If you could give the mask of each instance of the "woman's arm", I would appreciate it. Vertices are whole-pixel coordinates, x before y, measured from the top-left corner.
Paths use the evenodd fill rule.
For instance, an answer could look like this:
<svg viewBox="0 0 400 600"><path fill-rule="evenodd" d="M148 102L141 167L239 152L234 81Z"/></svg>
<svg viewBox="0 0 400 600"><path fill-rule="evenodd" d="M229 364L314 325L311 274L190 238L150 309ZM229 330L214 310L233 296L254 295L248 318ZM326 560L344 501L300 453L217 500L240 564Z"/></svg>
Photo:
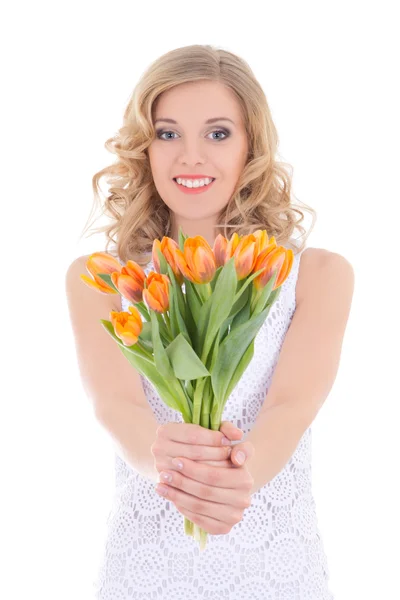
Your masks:
<svg viewBox="0 0 400 600"><path fill-rule="evenodd" d="M155 467L151 447L156 437L156 432L159 426L147 401L139 374L123 355L118 346L101 324L100 319L109 320L110 310L122 310L117 304L120 300L120 296L103 294L92 289L85 285L80 278L80 273L85 273L87 256L82 256L72 262L66 274L66 290L71 324L75 340L76 352L83 386L91 402L96 418L111 436L116 445L116 452L136 470L142 475L149 478L156 484L159 475Z"/></svg>
<svg viewBox="0 0 400 600"><path fill-rule="evenodd" d="M253 493L273 479L285 466L294 452L301 438L315 418L331 390L337 374L345 331L350 311L354 288L354 272L350 263L341 255L325 252L322 258L315 253L303 275L303 294L299 302L284 341L269 390L255 424L245 439L254 445L255 453L246 463L254 480ZM240 449L239 443L232 451L231 460L235 463L235 455Z"/></svg>

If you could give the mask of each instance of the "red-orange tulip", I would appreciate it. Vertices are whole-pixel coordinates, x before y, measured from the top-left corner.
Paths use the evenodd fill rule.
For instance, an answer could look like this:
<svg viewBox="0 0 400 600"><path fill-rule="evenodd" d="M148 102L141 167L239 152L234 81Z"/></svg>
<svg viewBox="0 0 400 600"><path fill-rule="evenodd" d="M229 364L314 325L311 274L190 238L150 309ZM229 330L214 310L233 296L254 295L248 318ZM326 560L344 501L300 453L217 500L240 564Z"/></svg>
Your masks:
<svg viewBox="0 0 400 600"><path fill-rule="evenodd" d="M182 252L179 247L173 249L178 266L183 276L192 282L202 284L209 283L214 277L217 268L216 261L213 251L209 244L201 235L187 238L184 243L184 251Z"/></svg>
<svg viewBox="0 0 400 600"><path fill-rule="evenodd" d="M120 273L122 266L118 260L109 254L104 252L95 252L89 256L86 262L86 268L92 277L91 278L84 274L81 274L80 277L84 283L102 293L111 294L116 294L117 292L104 281L98 274L108 274L112 276L113 273Z"/></svg>
<svg viewBox="0 0 400 600"><path fill-rule="evenodd" d="M160 273L160 264L158 256L157 249L159 249L163 255L170 266L180 286L183 282L183 276L177 264L175 250L179 249L179 245L171 238L164 236L161 241L161 242L156 238L153 243L152 254L152 258L155 270L158 273Z"/></svg>
<svg viewBox="0 0 400 600"><path fill-rule="evenodd" d="M227 261L227 253L228 241L222 234L218 234L214 242L213 248L213 252L215 257L216 263L217 268L224 265Z"/></svg>
<svg viewBox="0 0 400 600"><path fill-rule="evenodd" d="M119 312L115 311L110 311L110 320L114 328L114 331L117 337L119 337L125 346L131 346L137 343L140 334L142 330L143 324L139 311L133 306L129 306L128 309L131 312L121 311Z"/></svg>
<svg viewBox="0 0 400 600"><path fill-rule="evenodd" d="M258 257L254 267L253 272L265 267L265 270L252 281L257 290L262 289L268 282L276 271L278 270L278 275L273 290L274 290L281 286L287 278L291 270L293 262L294 256L293 250L286 248L282 246L278 246L274 243L267 247Z"/></svg>
<svg viewBox="0 0 400 600"><path fill-rule="evenodd" d="M131 302L137 303L142 301L142 296L146 275L142 268L134 261L128 260L125 266L123 266L120 273L115 272L111 274L111 280L122 296Z"/></svg>
<svg viewBox="0 0 400 600"><path fill-rule="evenodd" d="M143 299L147 307L159 313L163 313L167 311L169 307L169 286L170 282L169 277L164 274L159 274L151 270L147 278L147 287L143 291Z"/></svg>

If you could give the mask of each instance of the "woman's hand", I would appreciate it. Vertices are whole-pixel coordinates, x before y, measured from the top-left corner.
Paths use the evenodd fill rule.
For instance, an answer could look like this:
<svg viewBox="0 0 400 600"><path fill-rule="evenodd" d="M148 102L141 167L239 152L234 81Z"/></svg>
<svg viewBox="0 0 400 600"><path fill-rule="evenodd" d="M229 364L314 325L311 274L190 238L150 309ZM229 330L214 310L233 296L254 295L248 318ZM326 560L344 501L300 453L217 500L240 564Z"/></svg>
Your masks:
<svg viewBox="0 0 400 600"><path fill-rule="evenodd" d="M220 431L210 430L199 425L193 424L170 422L158 427L156 434L156 440L150 448L155 460L155 468L159 472L173 468L172 459L176 457L181 457L200 462L227 468L234 467L229 459L231 451L231 440L240 440L244 433L227 420L221 424ZM224 437L227 441L227 445L221 445ZM226 439L224 433L229 437Z"/></svg>
<svg viewBox="0 0 400 600"><path fill-rule="evenodd" d="M251 505L251 491L254 481L246 465L242 467L224 468L204 464L182 457L173 459L173 469L168 470L172 480L167 485L163 484L166 489L165 497L173 502L181 513L209 533L216 535L229 533L233 526L242 520L244 510ZM174 462L179 460L182 465L181 470Z"/></svg>
<svg viewBox="0 0 400 600"><path fill-rule="evenodd" d="M220 433L192 424L169 423L158 428L156 441L152 448L152 452L156 459L156 467L158 471L162 470L160 478L167 493L167 498L174 502L178 510L193 522L212 534L227 534L242 518L244 509L251 505L251 491L254 481L246 466L236 466L236 453L233 464L229 458L215 459L215 451L220 452L221 432L224 431L232 441L242 438L242 432L226 420L221 424ZM253 456L254 448L250 442L239 444L245 452L247 458ZM171 481L164 481L162 477L163 473L171 475ZM168 456L166 472L162 466ZM184 468L179 469L177 464L180 460ZM187 431L179 430L183 425ZM210 448L204 442L212 443ZM157 461L157 454L161 459Z"/></svg>

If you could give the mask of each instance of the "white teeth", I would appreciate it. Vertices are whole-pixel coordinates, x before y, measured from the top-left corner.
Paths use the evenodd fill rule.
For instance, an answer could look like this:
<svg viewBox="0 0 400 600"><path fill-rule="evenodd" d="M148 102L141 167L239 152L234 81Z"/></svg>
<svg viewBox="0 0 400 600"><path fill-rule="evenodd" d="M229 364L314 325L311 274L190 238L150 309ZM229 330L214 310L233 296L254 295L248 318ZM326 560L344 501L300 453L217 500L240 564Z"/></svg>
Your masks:
<svg viewBox="0 0 400 600"><path fill-rule="evenodd" d="M181 185L183 185L190 188L195 187L195 188L205 186L203 185L208 185L214 179L210 178L207 178L195 180L189 179L187 180L179 178L176 178L177 183Z"/></svg>

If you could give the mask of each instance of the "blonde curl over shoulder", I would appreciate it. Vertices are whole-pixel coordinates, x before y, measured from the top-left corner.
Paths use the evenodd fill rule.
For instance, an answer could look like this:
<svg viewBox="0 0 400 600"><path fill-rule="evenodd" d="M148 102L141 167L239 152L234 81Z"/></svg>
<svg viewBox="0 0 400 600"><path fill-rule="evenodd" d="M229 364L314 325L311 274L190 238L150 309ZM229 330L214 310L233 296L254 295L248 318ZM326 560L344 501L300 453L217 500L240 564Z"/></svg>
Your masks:
<svg viewBox="0 0 400 600"><path fill-rule="evenodd" d="M153 181L147 150L155 136L153 116L157 100L163 92L182 83L203 80L218 81L232 90L240 103L248 137L250 150L247 161L228 204L219 215L216 234L221 233L229 239L235 231L239 236L251 233L259 229L266 229L269 236L274 236L278 245L292 248L295 254L303 250L316 220L316 211L310 207L294 203L292 199L292 167L278 158L278 136L265 95L248 64L241 58L226 50L208 45L192 45L171 50L153 62L136 85L124 112L123 125L116 134L105 142L106 149L117 156L116 161L95 174L92 179L94 202L88 223L97 209L110 220L106 225L93 230L93 233L105 233L107 241L105 251L125 262L130 259L145 267L151 257L153 239L171 235L170 210L158 193ZM301 224L304 219L303 207L312 215L312 223L308 235ZM99 181L104 177L109 187L109 193L102 199ZM294 240L293 231L298 230L303 238L302 242ZM87 223L82 235L88 230Z"/></svg>

